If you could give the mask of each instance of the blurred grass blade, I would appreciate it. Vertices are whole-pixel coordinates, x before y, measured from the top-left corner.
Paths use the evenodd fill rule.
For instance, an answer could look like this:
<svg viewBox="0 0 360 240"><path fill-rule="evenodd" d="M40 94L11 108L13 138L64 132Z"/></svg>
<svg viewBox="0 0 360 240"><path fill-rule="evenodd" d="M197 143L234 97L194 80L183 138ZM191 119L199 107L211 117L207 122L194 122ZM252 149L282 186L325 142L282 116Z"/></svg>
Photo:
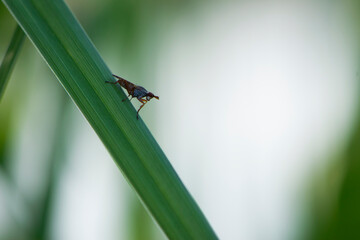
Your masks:
<svg viewBox="0 0 360 240"><path fill-rule="evenodd" d="M16 58L22 45L24 38L25 35L19 25L17 25L9 46L1 64L0 69L0 101L3 95L9 78L12 70L14 66Z"/></svg>
<svg viewBox="0 0 360 240"><path fill-rule="evenodd" d="M182 183L159 146L141 119L136 120L136 111L130 103L120 101L127 96L114 86L103 83L107 81L114 81L109 70L79 24L63 1L59 0L2 0L22 27L29 38L37 48L68 93L96 132L129 182L136 191L147 208L170 239L216 239L217 237L199 208Z"/></svg>

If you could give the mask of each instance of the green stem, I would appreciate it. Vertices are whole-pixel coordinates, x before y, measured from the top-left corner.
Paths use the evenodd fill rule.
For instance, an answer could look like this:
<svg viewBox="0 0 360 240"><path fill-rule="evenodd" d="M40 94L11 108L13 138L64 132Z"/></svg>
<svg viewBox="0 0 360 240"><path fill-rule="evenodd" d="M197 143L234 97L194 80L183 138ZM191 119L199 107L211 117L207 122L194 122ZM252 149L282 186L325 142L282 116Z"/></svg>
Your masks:
<svg viewBox="0 0 360 240"><path fill-rule="evenodd" d="M25 35L19 25L17 25L9 46L1 64L0 69L0 101L3 95L9 78L15 63L16 58L21 48Z"/></svg>

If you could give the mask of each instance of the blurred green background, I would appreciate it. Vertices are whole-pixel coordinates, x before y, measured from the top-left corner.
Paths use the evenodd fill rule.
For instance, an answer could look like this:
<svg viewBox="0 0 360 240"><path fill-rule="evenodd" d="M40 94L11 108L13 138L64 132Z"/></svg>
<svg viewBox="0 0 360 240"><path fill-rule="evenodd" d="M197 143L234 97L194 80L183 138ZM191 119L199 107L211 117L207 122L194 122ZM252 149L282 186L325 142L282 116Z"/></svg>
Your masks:
<svg viewBox="0 0 360 240"><path fill-rule="evenodd" d="M152 101L140 112L150 129L221 239L360 239L360 137L359 86L359 3L355 1L176 1L123 1L104 0L74 1L68 0L68 4L112 71L160 96L160 101ZM0 103L0 239L165 239L164 235L144 209L95 134L28 39L24 43L5 93ZM0 57L5 54L16 24L4 5L0 3Z"/></svg>

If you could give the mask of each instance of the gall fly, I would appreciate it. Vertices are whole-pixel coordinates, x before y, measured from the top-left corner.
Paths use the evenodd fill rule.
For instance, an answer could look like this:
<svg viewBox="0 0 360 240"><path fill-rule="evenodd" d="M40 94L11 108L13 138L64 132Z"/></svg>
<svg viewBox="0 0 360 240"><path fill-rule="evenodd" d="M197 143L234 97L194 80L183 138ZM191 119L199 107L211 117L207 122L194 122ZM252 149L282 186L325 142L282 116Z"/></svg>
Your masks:
<svg viewBox="0 0 360 240"><path fill-rule="evenodd" d="M138 110L137 113L137 120L139 117L139 112L144 105L153 98L155 98L159 100L159 97L154 95L153 93L149 92L144 88L140 86L138 86L120 77L113 74L114 77L118 79L119 80L115 82L105 81L105 83L115 84L118 83L124 88L126 89L128 93L128 97L122 100L123 102L130 96L131 96L130 101L131 101L133 97L136 97L142 104Z"/></svg>

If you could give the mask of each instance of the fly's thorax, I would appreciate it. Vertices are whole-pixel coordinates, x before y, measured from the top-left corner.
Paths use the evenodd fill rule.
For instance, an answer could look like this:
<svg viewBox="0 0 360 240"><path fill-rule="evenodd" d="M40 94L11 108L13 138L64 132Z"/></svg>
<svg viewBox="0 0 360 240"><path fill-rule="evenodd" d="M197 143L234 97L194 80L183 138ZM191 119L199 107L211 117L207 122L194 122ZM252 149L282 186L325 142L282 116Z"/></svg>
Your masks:
<svg viewBox="0 0 360 240"><path fill-rule="evenodd" d="M136 86L136 88L134 90L133 96L139 98L145 97L148 93L148 91L144 88L140 86Z"/></svg>

